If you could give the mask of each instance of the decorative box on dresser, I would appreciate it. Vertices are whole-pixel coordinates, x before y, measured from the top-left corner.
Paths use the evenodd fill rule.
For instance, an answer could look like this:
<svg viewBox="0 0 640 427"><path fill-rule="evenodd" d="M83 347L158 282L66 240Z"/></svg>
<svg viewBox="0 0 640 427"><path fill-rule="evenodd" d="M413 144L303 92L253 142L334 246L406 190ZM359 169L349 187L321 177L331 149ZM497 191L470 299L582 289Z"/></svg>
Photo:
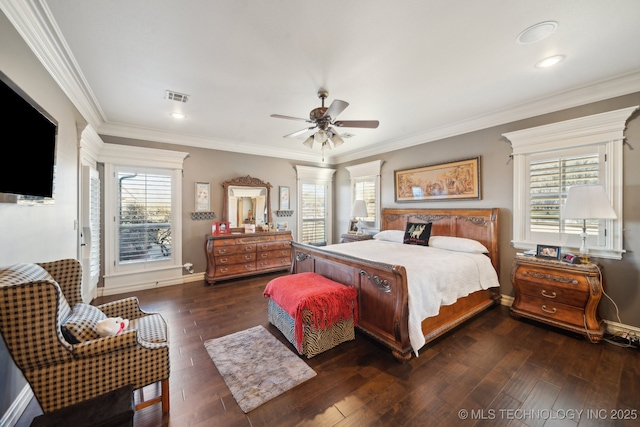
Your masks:
<svg viewBox="0 0 640 427"><path fill-rule="evenodd" d="M291 231L239 233L213 235L207 235L205 241L205 251L207 259L207 265L205 277L209 284L213 284L218 281L282 270L291 269L291 249L292 235Z"/></svg>
<svg viewBox="0 0 640 427"><path fill-rule="evenodd" d="M599 341L604 333L604 323L598 314L598 306L603 294L602 266L595 264L571 264L553 259L545 259L534 257L516 256L512 266L511 277L515 298L510 310L513 318L525 317L571 331L585 335L595 342Z"/></svg>
<svg viewBox="0 0 640 427"><path fill-rule="evenodd" d="M358 234L349 233L341 234L340 243L356 242L355 241L369 240L373 238L373 235L365 234L358 235Z"/></svg>

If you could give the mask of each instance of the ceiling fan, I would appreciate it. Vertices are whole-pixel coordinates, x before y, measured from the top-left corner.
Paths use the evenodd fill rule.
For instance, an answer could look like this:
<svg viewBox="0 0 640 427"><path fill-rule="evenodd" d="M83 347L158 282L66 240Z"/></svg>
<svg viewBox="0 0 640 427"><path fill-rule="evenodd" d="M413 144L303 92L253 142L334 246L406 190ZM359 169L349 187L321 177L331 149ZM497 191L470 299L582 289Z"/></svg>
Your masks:
<svg viewBox="0 0 640 427"><path fill-rule="evenodd" d="M325 147L330 149L341 145L345 142L334 127L371 128L377 128L380 122L376 120L336 120L336 117L350 104L341 100L334 100L329 107L324 107L324 102L328 95L328 91L322 89L318 91L318 96L322 101L322 106L311 110L308 119L294 117L276 114L272 114L271 117L278 118L301 121L313 124L313 126L285 135L284 138L292 138L314 129L319 129L315 133L307 138L302 144L312 149L314 142L321 144L323 151Z"/></svg>

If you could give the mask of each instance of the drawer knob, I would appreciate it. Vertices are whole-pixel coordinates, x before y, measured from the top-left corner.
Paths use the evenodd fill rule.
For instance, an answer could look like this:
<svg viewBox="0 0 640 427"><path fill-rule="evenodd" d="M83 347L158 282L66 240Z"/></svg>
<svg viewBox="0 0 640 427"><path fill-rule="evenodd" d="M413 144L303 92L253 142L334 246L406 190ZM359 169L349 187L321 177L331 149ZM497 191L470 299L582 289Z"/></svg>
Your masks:
<svg viewBox="0 0 640 427"><path fill-rule="evenodd" d="M545 306L547 305L542 305L541 308L545 313L552 314L556 314L557 310L554 306L552 309L549 309Z"/></svg>
<svg viewBox="0 0 640 427"><path fill-rule="evenodd" d="M268 257L268 254L264 253L262 253L261 256L263 259Z"/></svg>
<svg viewBox="0 0 640 427"><path fill-rule="evenodd" d="M226 254L227 252L227 250L225 249L219 249L218 252L218 254Z"/></svg>
<svg viewBox="0 0 640 427"><path fill-rule="evenodd" d="M226 258L220 258L219 261L222 265L222 263L227 263L228 261L228 259Z"/></svg>
<svg viewBox="0 0 640 427"><path fill-rule="evenodd" d="M555 291L550 292L552 293L547 293L546 290L543 289L541 292L544 297L551 298L556 298L557 295Z"/></svg>
<svg viewBox="0 0 640 427"><path fill-rule="evenodd" d="M221 273L226 273L228 272L228 268L221 268Z"/></svg>

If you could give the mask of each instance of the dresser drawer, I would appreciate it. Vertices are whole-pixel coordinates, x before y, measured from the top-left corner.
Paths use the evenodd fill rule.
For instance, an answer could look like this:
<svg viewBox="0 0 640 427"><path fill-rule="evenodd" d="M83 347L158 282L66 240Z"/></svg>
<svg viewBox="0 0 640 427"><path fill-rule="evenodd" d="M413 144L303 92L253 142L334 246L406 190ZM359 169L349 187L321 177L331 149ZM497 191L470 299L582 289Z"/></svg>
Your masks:
<svg viewBox="0 0 640 427"><path fill-rule="evenodd" d="M257 251L270 251L278 249L290 249L291 247L290 241L286 240L278 240L270 242L261 242L257 244Z"/></svg>
<svg viewBox="0 0 640 427"><path fill-rule="evenodd" d="M289 248L285 249L274 250L264 251L259 251L257 255L257 260L269 259L276 258L281 258L285 257L290 258L291 254L291 250L292 249Z"/></svg>
<svg viewBox="0 0 640 427"><path fill-rule="evenodd" d="M577 327L582 328L584 324L584 310L580 308L563 304L556 301L551 301L545 298L532 297L527 295L521 295L518 309L523 310L530 314L557 322L573 325Z"/></svg>
<svg viewBox="0 0 640 427"><path fill-rule="evenodd" d="M291 261L290 256L286 258L275 258L261 259L257 260L256 264L258 270L276 267L286 267L291 265Z"/></svg>
<svg viewBox="0 0 640 427"><path fill-rule="evenodd" d="M256 252L247 253L232 255L222 255L215 257L215 264L219 266L224 265L240 264L256 260Z"/></svg>
<svg viewBox="0 0 640 427"><path fill-rule="evenodd" d="M220 276L221 277L230 275L243 274L243 273L256 271L256 261L244 263L242 264L224 265L220 265L215 267L216 276Z"/></svg>
<svg viewBox="0 0 640 427"><path fill-rule="evenodd" d="M213 253L214 257L225 255L229 255L245 253L251 253L251 252L255 253L256 249L256 244L244 244L246 245L224 246L214 246Z"/></svg>
<svg viewBox="0 0 640 427"><path fill-rule="evenodd" d="M566 286L561 286L554 284L530 282L526 280L524 280L519 283L519 289L522 294L534 297L538 297L543 299L577 307L580 308L584 308L589 298L588 292L575 288L571 289Z"/></svg>

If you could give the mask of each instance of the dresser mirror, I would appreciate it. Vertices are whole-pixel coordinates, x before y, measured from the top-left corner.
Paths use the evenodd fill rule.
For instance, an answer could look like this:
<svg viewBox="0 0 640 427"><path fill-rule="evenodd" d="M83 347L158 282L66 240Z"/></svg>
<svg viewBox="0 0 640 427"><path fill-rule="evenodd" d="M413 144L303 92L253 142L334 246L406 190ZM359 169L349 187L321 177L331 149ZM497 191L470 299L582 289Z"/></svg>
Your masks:
<svg viewBox="0 0 640 427"><path fill-rule="evenodd" d="M224 181L223 186L224 191L223 210L223 221L229 222L229 228L243 228L245 224L254 224L257 226L271 222L271 213L270 196L271 184L263 182L262 180L248 176Z"/></svg>

